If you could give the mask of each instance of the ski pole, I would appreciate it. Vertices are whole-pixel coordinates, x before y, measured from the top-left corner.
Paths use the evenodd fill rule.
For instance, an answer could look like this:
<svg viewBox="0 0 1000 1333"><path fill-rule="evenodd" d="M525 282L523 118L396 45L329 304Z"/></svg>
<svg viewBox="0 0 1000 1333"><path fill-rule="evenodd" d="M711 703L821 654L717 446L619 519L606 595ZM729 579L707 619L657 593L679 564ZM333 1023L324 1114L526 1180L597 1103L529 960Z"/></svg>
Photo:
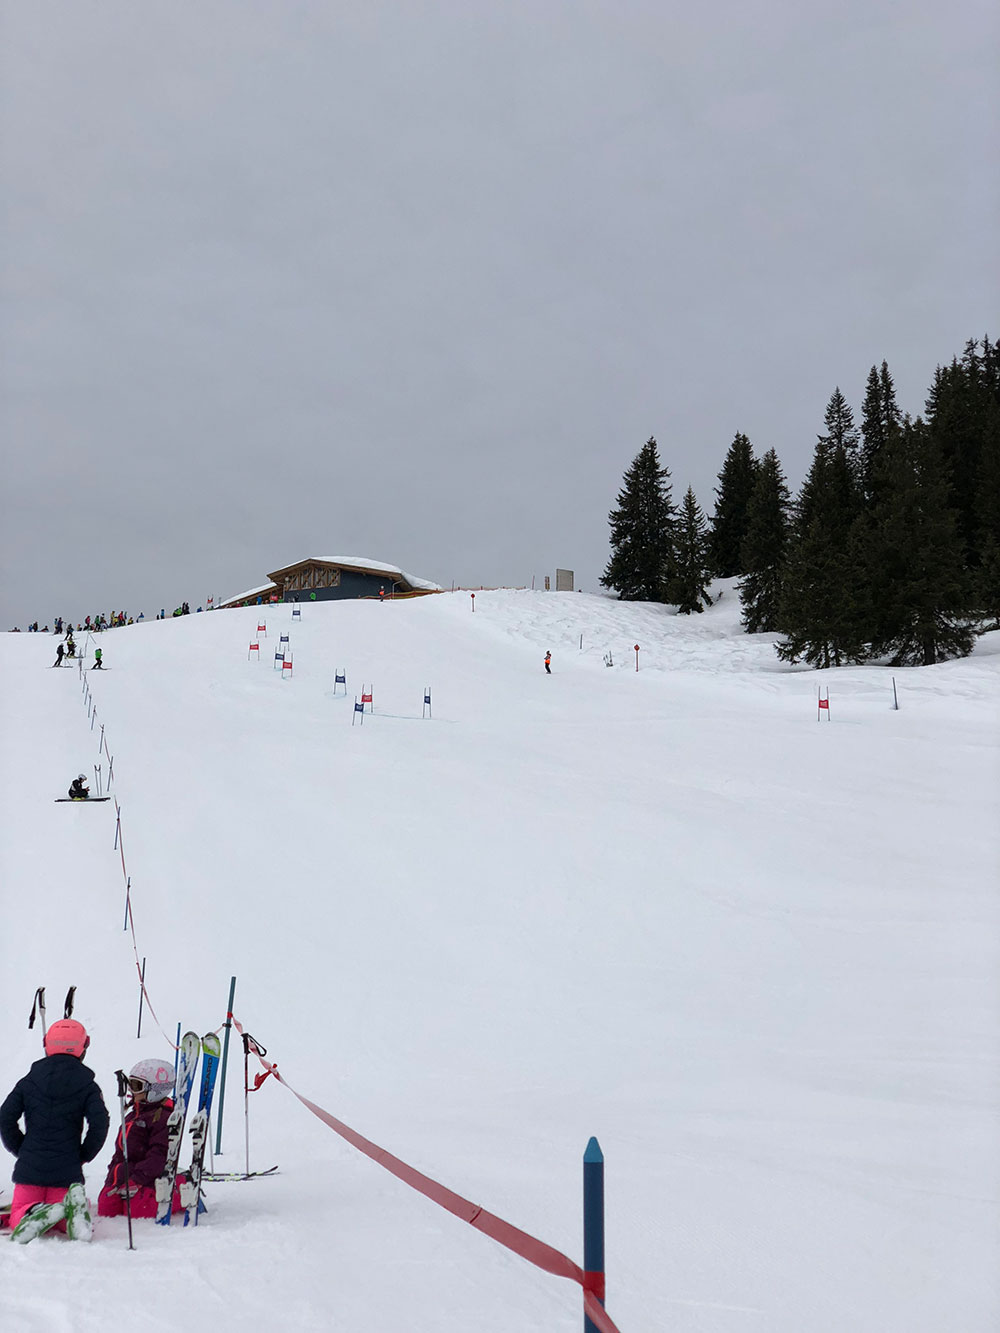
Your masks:
<svg viewBox="0 0 1000 1333"><path fill-rule="evenodd" d="M121 1123L121 1133L125 1179L125 1195L128 1224L129 1250L134 1250L132 1230L131 1197L125 1116L125 1098L128 1087L128 1079L122 1070L115 1071L118 1084L118 1093L120 1105Z"/></svg>
<svg viewBox="0 0 1000 1333"><path fill-rule="evenodd" d="M246 1169L245 1178L250 1179L249 1150L249 1095L250 1091L248 1065L248 1058L251 1051L256 1055L263 1057L267 1054L266 1049L249 1034L244 1032L242 1036L244 1051L245 1116ZM259 1081L255 1080L254 1090L256 1091L260 1085ZM261 1081L267 1075L257 1076Z"/></svg>
<svg viewBox="0 0 1000 1333"><path fill-rule="evenodd" d="M246 1161L246 1177L249 1178L250 1171L249 1158L249 1069L248 1061L249 1057L249 1037L248 1033L243 1033L242 1038L244 1050L244 1081L245 1103L245 1139Z"/></svg>
<svg viewBox="0 0 1000 1333"><path fill-rule="evenodd" d="M41 987L36 990L31 1012L28 1022L29 1031L34 1025L36 1014L36 1007L40 1015L41 1023L41 1030L44 1050L44 1040L46 1028L46 1019L45 988Z"/></svg>

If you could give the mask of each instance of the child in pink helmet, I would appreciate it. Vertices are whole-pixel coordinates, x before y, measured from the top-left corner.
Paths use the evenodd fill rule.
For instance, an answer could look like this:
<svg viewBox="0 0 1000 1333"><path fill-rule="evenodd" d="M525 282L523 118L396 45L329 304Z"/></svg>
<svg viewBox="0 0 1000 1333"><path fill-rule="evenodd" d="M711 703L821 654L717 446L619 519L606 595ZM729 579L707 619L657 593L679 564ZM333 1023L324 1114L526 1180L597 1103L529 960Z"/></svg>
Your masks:
<svg viewBox="0 0 1000 1333"><path fill-rule="evenodd" d="M15 1186L11 1210L12 1239L24 1243L57 1225L73 1239L91 1239L91 1220L85 1192L83 1166L95 1158L105 1142L109 1126L108 1113L92 1070L81 1063L90 1040L82 1024L72 1019L63 1019L50 1026L44 1038L45 1058L36 1061L0 1106L0 1141L17 1158L12 1176Z"/></svg>

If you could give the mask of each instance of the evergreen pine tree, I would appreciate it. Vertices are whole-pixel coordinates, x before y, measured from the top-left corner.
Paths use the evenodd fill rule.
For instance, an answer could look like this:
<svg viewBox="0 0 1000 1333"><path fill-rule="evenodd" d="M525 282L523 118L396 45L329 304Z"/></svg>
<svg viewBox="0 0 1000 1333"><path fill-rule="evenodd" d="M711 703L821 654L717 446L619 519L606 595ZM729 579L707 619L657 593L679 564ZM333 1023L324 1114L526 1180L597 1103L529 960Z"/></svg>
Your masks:
<svg viewBox="0 0 1000 1333"><path fill-rule="evenodd" d="M745 572L739 584L743 628L750 633L775 631L779 628L778 615L783 584L789 527L790 494L776 452L771 448L757 466L757 476L748 507L746 532L743 540L740 562Z"/></svg>
<svg viewBox="0 0 1000 1333"><path fill-rule="evenodd" d="M868 377L862 411L860 472L865 495L870 503L874 498L874 482L877 460L893 435L899 428L901 416L896 400L894 386L886 361L883 361L880 370L872 366Z"/></svg>
<svg viewBox="0 0 1000 1333"><path fill-rule="evenodd" d="M617 590L622 600L666 601L666 588L673 556L673 534L675 511L671 498L670 471L660 464L656 440L652 436L640 451L624 475L622 489L617 496L617 507L609 513L611 558L600 580L603 586Z"/></svg>
<svg viewBox="0 0 1000 1333"><path fill-rule="evenodd" d="M710 543L710 560L713 573L718 577L734 577L743 572L740 553L747 526L747 512L756 476L757 466L749 439L745 434L737 433L724 461L723 467L718 475L719 485L715 490L716 506L711 522Z"/></svg>
<svg viewBox="0 0 1000 1333"><path fill-rule="evenodd" d="M993 415L983 434L979 468L974 503L976 564L971 571L973 583L973 609L983 629L1000 628L1000 421Z"/></svg>
<svg viewBox="0 0 1000 1333"><path fill-rule="evenodd" d="M856 470L844 444L836 442L829 436L819 436L813 460L797 501L779 618L786 639L775 648L780 658L826 668L864 659L868 624L868 598L863 579L861 518L862 506Z"/></svg>
<svg viewBox="0 0 1000 1333"><path fill-rule="evenodd" d="M989 538L989 524L984 528L982 486L984 470L989 474L990 462L985 456L995 445L996 436L1000 431L1000 394L995 377L995 355L987 337L981 354L978 341L969 340L960 361L955 358L947 368L938 367L926 402L927 422L939 446L949 475L951 502L956 511L969 565L977 568L981 560L981 543Z"/></svg>
<svg viewBox="0 0 1000 1333"><path fill-rule="evenodd" d="M708 567L708 536L704 516L694 494L693 489L689 487L684 497L676 525L676 538L671 580L667 600L677 605L680 614L701 613L706 605L713 604L707 588L711 578Z"/></svg>
<svg viewBox="0 0 1000 1333"><path fill-rule="evenodd" d="M849 458L858 450L860 436L854 421L853 412L840 390L838 385L831 396L824 415L824 423L826 427L826 437L834 447L842 448Z"/></svg>
<svg viewBox="0 0 1000 1333"><path fill-rule="evenodd" d="M975 640L969 616L971 593L955 511L951 506L948 474L932 431L919 419L904 422L881 454L874 480L879 500L872 514L868 565L877 620L872 630L874 655L891 655L892 665L927 665L970 653Z"/></svg>
<svg viewBox="0 0 1000 1333"><path fill-rule="evenodd" d="M859 447L860 435L854 421L853 411L837 386L831 396L824 415L825 437L835 449L841 449L859 483L862 479L861 475L862 469Z"/></svg>

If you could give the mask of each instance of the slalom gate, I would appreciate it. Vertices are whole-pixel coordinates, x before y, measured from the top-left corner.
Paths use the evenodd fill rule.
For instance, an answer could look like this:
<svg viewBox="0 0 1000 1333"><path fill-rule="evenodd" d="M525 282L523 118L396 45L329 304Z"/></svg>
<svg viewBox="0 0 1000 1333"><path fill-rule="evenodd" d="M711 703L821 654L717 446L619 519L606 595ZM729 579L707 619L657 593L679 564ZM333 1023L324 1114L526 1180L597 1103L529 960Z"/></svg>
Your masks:
<svg viewBox="0 0 1000 1333"><path fill-rule="evenodd" d="M369 1140L292 1087L278 1069L276 1061L268 1061L252 1041L250 1047L266 1072L257 1079L273 1076L314 1116L354 1147L411 1188L541 1270L576 1283L582 1290L586 1333L621 1333L604 1308L605 1282L603 1255L603 1159L595 1138L591 1140L584 1158L585 1231L585 1264L583 1268L560 1251L460 1195ZM141 1033L142 1010L145 1005L170 1048L177 1052L179 1041L167 1034L154 1008L146 984L146 956L140 959L133 910L132 886L125 855L122 825L122 807L113 795L116 813L114 849L118 852L125 889L124 931L129 931L139 985L139 1037ZM215 1031L226 1030L226 1055L230 1025L244 1037L244 1028L232 1011L236 981L233 977L227 1014ZM113 781L113 760L102 723L99 748L109 760L108 789ZM83 691L92 727L96 707L85 677ZM226 1064L222 1061L217 1151L221 1151L221 1113ZM364 703L356 699L356 709L364 716ZM597 1218L598 1204L600 1211L599 1237ZM371 705L370 689L365 702Z"/></svg>

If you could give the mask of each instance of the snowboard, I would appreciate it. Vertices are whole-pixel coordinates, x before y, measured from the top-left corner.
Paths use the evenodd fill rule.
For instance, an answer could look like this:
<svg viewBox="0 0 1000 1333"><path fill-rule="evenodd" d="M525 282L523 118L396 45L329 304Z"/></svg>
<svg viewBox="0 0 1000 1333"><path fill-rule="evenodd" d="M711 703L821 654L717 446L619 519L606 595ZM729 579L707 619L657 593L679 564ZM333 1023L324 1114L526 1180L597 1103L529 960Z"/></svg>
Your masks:
<svg viewBox="0 0 1000 1333"><path fill-rule="evenodd" d="M74 798L70 797L62 798L54 798L56 803L62 802L84 804L91 804L110 800L111 796L92 796L87 798Z"/></svg>

